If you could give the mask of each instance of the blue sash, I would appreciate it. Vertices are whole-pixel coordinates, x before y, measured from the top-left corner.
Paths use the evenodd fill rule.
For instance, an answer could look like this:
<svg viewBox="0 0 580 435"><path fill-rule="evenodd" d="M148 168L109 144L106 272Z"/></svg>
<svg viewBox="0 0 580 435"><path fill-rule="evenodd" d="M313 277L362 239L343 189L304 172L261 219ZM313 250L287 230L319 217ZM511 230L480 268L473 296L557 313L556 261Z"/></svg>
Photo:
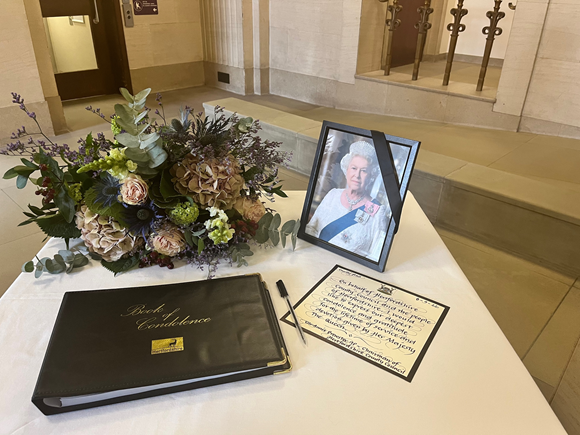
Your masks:
<svg viewBox="0 0 580 435"><path fill-rule="evenodd" d="M356 214L358 210L362 210L365 206L364 205L360 207L351 211L350 212L325 226L320 233L319 238L325 241L329 241L338 234L347 228L357 223L355 219Z"/></svg>

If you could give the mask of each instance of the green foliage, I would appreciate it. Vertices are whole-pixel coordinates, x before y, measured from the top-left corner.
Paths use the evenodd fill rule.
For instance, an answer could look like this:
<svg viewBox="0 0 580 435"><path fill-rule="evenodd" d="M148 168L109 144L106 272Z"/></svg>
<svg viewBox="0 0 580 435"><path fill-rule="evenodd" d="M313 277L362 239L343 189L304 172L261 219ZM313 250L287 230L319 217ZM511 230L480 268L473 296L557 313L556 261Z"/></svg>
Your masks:
<svg viewBox="0 0 580 435"><path fill-rule="evenodd" d="M138 164L138 173L145 176L153 176L157 173L156 169L165 162L168 156L167 152L163 149L163 141L158 132L149 132L150 123L148 120L148 110L145 110L145 103L151 89L146 89L133 96L125 89L121 87L121 93L128 103L123 105L119 104L115 104L115 112L117 117L116 122L125 132L116 135L115 138L120 144L126 147L125 155L131 160Z"/></svg>
<svg viewBox="0 0 580 435"><path fill-rule="evenodd" d="M280 230L281 218L279 214L265 213L258 223L255 239L258 244L263 244L269 241L276 247L281 240L283 248L286 246L286 238L290 235L293 248L295 251L298 230L300 226L300 220L290 220L283 224Z"/></svg>
<svg viewBox="0 0 580 435"><path fill-rule="evenodd" d="M105 268L114 273L115 277L118 274L125 272L129 270L137 265L139 261L139 254L134 255L126 258L122 258L118 260L113 262L109 262L101 259L101 263Z"/></svg>
<svg viewBox="0 0 580 435"><path fill-rule="evenodd" d="M207 231L204 229L194 232L189 229L184 230L184 236L188 245L191 247L198 247L198 254L202 254L201 253L205 247L205 242L201 236Z"/></svg>
<svg viewBox="0 0 580 435"><path fill-rule="evenodd" d="M23 272L28 273L34 272L36 278L38 278L45 272L52 274L58 274L64 272L68 273L72 272L74 268L85 266L90 261L87 257L78 252L73 252L69 250L60 250L53 258L45 257L39 260L35 265L33 261L29 261L23 264L22 269Z"/></svg>
<svg viewBox="0 0 580 435"><path fill-rule="evenodd" d="M67 187L64 183L59 183L54 186L55 194L54 201L64 219L71 224L75 215L75 201L69 194Z"/></svg>
<svg viewBox="0 0 580 435"><path fill-rule="evenodd" d="M160 208L166 209L173 208L184 198L182 197L170 197L166 199L161 192L161 187L160 183L153 183L149 188L149 197L153 200L154 204Z"/></svg>
<svg viewBox="0 0 580 435"><path fill-rule="evenodd" d="M108 207L96 201L98 193L95 188L91 187L85 194L85 202L90 211L97 214L105 216L109 216L116 220L122 227L127 227L127 223L124 221L123 216L124 208L121 204L117 202Z"/></svg>
<svg viewBox="0 0 580 435"><path fill-rule="evenodd" d="M21 158L21 162L25 165L21 166L17 166L10 169L4 174L3 178L8 179L17 178L16 184L18 189L23 189L26 185L29 179L30 175L40 168L39 166L28 160L24 158Z"/></svg>
<svg viewBox="0 0 580 435"><path fill-rule="evenodd" d="M81 236L81 232L76 226L74 222L67 222L63 216L59 213L56 214L39 216L34 220L41 229L47 236L68 239L73 238L77 238Z"/></svg>
<svg viewBox="0 0 580 435"><path fill-rule="evenodd" d="M252 117L248 117L244 118L241 118L235 125L236 129L243 133L248 133L254 121Z"/></svg>
<svg viewBox="0 0 580 435"><path fill-rule="evenodd" d="M236 262L238 267L244 266L248 266L248 264L244 257L252 256L255 254L251 250L249 245L245 243L239 243L239 244L232 246L229 250L231 257L233 262Z"/></svg>

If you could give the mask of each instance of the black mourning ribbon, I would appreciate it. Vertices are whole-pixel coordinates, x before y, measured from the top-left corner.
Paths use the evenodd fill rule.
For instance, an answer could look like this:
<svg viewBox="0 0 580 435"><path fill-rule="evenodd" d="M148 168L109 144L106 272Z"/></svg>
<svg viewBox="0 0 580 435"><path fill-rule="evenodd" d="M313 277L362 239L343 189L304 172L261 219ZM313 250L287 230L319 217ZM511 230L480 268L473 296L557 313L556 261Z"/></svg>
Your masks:
<svg viewBox="0 0 580 435"><path fill-rule="evenodd" d="M390 145L386 139L384 133L373 130L371 130L371 135L374 143L378 161L390 206L392 215L395 222L395 228L394 232L397 233L401 217L403 203L401 199L399 182Z"/></svg>

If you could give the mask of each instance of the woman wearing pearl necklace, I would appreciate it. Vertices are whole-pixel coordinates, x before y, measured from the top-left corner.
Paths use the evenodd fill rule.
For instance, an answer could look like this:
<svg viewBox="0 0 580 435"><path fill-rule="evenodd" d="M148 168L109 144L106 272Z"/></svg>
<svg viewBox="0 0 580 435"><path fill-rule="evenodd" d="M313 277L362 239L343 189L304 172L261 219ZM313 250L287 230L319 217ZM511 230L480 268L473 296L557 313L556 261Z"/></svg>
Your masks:
<svg viewBox="0 0 580 435"><path fill-rule="evenodd" d="M374 261L378 261L384 242L390 210L388 206L382 205L370 197L370 191L377 178L380 174L375 149L369 142L359 141L351 144L348 154L343 157L340 163L341 168L346 178L346 187L342 189L333 189L328 192L317 208L312 218L307 224L305 232L324 241Z"/></svg>

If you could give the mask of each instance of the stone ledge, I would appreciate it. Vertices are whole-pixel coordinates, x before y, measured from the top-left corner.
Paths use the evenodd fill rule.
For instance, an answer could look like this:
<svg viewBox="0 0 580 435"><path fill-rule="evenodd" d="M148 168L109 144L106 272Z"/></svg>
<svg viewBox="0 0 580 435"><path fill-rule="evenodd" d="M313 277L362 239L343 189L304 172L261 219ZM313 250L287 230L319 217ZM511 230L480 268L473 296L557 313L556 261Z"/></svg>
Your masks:
<svg viewBox="0 0 580 435"><path fill-rule="evenodd" d="M475 95L475 91L469 93L465 92L461 92L458 90L453 90L457 87L466 88L465 84L459 83L455 87L453 82L450 85L446 86L439 85L440 79L434 79L429 81L429 86L420 84L423 82L413 82L409 79L404 81L398 81L386 76L382 75L382 71L355 75L356 79L371 81L396 86L415 89L419 89L423 91L455 96L473 100L495 103L496 99L495 97L479 95ZM475 88L475 84L470 87Z"/></svg>
<svg viewBox="0 0 580 435"><path fill-rule="evenodd" d="M410 189L432 222L517 254L567 270L580 271L580 250L571 248L570 244L580 243L580 193L561 189L545 183L421 149L410 184ZM308 176L311 172L322 123L285 112L234 98L229 98L204 103L206 114L212 117L216 105L223 107L228 115L234 112L260 120L264 138L282 142L282 150L293 152L293 160L289 168Z"/></svg>

